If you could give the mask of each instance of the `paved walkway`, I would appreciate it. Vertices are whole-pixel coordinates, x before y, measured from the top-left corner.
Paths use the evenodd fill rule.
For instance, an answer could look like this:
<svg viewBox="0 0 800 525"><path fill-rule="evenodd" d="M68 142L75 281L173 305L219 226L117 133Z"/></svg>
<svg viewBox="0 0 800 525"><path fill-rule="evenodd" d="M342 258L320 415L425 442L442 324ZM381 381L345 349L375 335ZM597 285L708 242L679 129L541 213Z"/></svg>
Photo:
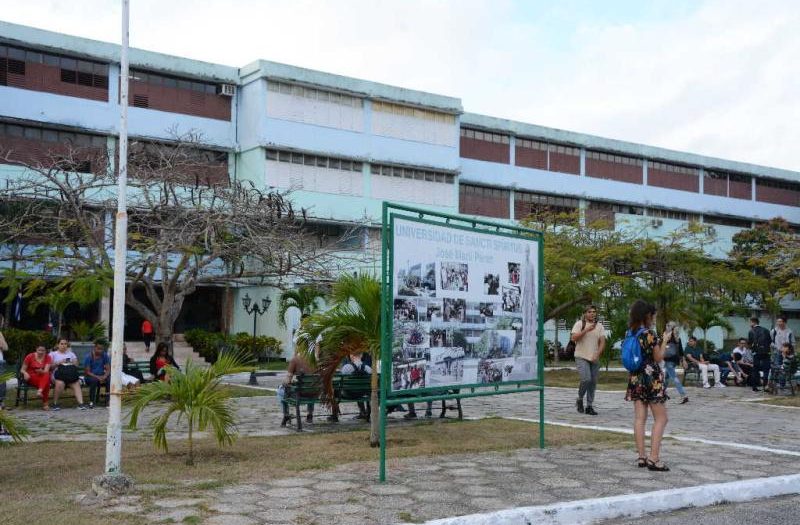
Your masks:
<svg viewBox="0 0 800 525"><path fill-rule="evenodd" d="M197 516L202 524L260 524L265 523L326 524L377 524L418 521L519 506L526 506L593 497L606 496L798 472L800 463L800 420L796 409L764 406L750 401L764 397L745 388L689 389L691 401L687 405L669 404L668 434L690 441L666 440L662 456L673 470L667 475L633 467L633 451L593 445L591 451L573 447L519 450L509 453L492 453L390 460L388 484L376 484L376 463L343 464L335 469L280 479L258 479L248 484L213 490L170 488L171 500L152 500L147 489L140 495L109 502L108 512L132 512L146 515L153 521L172 519L178 523L188 516ZM595 404L600 416L590 417L574 411L574 390L553 388L546 391L546 419L554 424L589 425L613 429L630 429L632 413L630 404L623 401L623 392L598 392ZM46 413L34 410L14 412L32 429L35 439L105 439L105 408L82 412L72 409ZM279 428L280 412L275 397L236 398L241 435L267 435L290 434L295 430ZM539 415L535 392L462 400L466 417L502 416L534 419ZM307 431L325 431L366 425L346 418L336 426L318 419ZM275 386L279 378L258 378L263 387ZM127 434L130 439L147 437L146 429ZM247 378L238 376L231 381L245 383ZM398 416L392 415L393 424L403 424ZM766 449L784 449L788 455ZM739 444L753 448L733 448Z"/></svg>

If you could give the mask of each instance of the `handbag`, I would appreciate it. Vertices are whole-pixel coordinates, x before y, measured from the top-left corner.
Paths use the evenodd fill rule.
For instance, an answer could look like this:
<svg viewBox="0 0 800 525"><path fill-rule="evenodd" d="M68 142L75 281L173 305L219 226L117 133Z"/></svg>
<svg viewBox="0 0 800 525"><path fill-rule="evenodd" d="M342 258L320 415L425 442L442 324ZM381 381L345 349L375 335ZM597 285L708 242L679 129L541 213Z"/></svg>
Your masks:
<svg viewBox="0 0 800 525"><path fill-rule="evenodd" d="M79 380L79 373L77 367L74 365L68 364L63 364L58 367L54 373L54 378L58 380L62 381L66 384L70 384L74 382Z"/></svg>

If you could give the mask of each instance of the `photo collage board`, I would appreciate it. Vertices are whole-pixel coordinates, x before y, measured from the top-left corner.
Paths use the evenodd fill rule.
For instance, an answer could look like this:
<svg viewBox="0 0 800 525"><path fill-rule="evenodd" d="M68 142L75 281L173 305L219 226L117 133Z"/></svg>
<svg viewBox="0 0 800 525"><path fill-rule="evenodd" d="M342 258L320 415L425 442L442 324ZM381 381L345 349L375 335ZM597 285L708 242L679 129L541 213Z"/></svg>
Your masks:
<svg viewBox="0 0 800 525"><path fill-rule="evenodd" d="M391 391L395 393L414 389L535 380L537 376L537 354L539 245L536 240L472 229L461 228L394 216L392 223L392 360Z"/></svg>

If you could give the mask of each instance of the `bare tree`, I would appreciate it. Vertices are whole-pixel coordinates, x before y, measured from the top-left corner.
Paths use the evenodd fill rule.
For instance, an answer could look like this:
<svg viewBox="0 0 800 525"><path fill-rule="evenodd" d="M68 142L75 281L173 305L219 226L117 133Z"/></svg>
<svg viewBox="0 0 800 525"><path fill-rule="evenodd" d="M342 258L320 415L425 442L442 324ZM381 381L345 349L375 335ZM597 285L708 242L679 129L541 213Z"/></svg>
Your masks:
<svg viewBox="0 0 800 525"><path fill-rule="evenodd" d="M169 143L131 142L128 171L129 244L126 303L154 326L158 340L169 340L184 301L198 286L212 284L280 284L292 281L326 281L348 263L335 250L341 239L320 239L308 228L306 209L295 209L287 193L261 189L247 181L228 181L226 154L202 149L198 135L184 135ZM27 158L8 149L0 153L0 159L22 165L21 174L0 190L0 202L10 213L0 213L0 229L8 239L34 234L41 245L27 262L29 269L42 270L66 280L81 276L108 280L113 272L111 241L115 206L115 173L107 150L61 144L57 150ZM133 292L142 288L145 300Z"/></svg>

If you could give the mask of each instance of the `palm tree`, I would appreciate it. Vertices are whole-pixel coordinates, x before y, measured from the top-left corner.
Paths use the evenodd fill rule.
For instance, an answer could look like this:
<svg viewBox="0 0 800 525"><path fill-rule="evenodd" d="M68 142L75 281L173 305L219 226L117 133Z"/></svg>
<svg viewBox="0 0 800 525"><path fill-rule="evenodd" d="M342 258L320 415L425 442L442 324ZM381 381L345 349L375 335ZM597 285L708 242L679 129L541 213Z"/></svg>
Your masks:
<svg viewBox="0 0 800 525"><path fill-rule="evenodd" d="M730 310L723 305L708 299L700 299L688 308L688 316L691 323L696 327L703 331L703 352L707 352L707 331L713 327L720 327L731 332L733 328L724 315Z"/></svg>
<svg viewBox="0 0 800 525"><path fill-rule="evenodd" d="M286 291L280 296L278 316L279 323L284 327L286 326L285 316L289 309L296 308L300 311L302 320L321 308L319 302L325 295L321 289L315 286L307 285L303 285L296 289Z"/></svg>
<svg viewBox="0 0 800 525"><path fill-rule="evenodd" d="M381 283L370 275L342 275L333 286L329 299L333 307L327 311L315 313L303 320L298 335L298 350L311 362L317 364L323 383L331 392L332 378L342 360L351 354L366 352L372 356L371 393L371 421L370 446L377 446L379 425L378 416L378 375L377 364L380 358L381 346ZM312 344L319 339L319 345Z"/></svg>
<svg viewBox="0 0 800 525"><path fill-rule="evenodd" d="M27 429L13 417L10 414L7 410L0 410L0 428L4 428L14 442L21 442L29 433ZM6 381L12 378L15 375L12 373L8 373L4 374L0 374L0 382L4 383Z"/></svg>
<svg viewBox="0 0 800 525"><path fill-rule="evenodd" d="M194 430L204 431L210 425L219 446L232 444L236 436L234 410L230 403L230 392L220 384L223 376L248 370L241 355L237 353L222 353L210 367L203 368L188 361L183 371L170 367L167 372L170 381L157 381L141 386L134 396L133 407L130 417L129 428L136 429L141 411L153 401L168 401L165 410L151 421L154 444L157 449L168 451L166 435L168 422L173 414L178 414L177 421L185 418L188 425L188 438L189 452L186 464L194 465L193 436Z"/></svg>

